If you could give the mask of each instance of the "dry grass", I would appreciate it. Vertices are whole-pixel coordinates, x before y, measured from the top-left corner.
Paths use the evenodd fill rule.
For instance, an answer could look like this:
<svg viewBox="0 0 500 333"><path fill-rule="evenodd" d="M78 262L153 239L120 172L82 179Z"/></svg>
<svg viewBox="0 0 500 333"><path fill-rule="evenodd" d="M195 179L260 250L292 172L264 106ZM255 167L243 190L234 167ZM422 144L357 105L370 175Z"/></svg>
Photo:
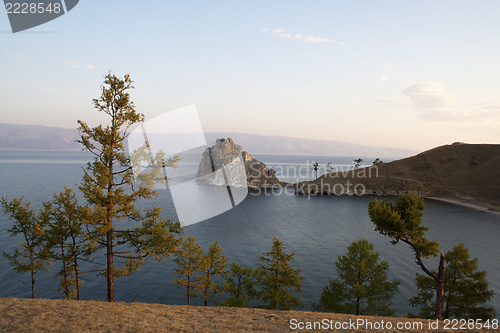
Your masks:
<svg viewBox="0 0 500 333"><path fill-rule="evenodd" d="M298 331L317 332L329 331L344 332L451 332L444 329L444 323L440 322L440 330L433 330L428 329L428 320L386 317L372 317L296 311L272 311L268 310L214 307L179 306L155 304L133 303L111 303L96 301L68 301L64 300L24 299L0 298L0 331L13 332L38 332L42 331L61 332L258 332L294 332ZM291 330L290 325L290 319L295 319L300 322L319 322L326 318L334 323L354 321L362 319L375 323L388 322L393 323L393 328L376 330L372 329L308 330ZM412 323L423 322L423 329L396 329L397 322ZM480 330L461 330L461 332L480 332ZM499 330L482 330L486 333Z"/></svg>

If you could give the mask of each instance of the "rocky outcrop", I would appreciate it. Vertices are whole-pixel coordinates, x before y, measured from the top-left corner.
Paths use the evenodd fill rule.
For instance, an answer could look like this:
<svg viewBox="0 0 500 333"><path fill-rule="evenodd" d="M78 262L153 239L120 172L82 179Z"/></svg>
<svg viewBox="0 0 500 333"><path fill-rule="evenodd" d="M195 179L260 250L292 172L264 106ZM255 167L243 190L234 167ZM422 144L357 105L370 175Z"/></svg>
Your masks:
<svg viewBox="0 0 500 333"><path fill-rule="evenodd" d="M225 139L221 138L216 140L215 145L206 149L203 153L196 176L199 183L220 186L226 186L226 185L238 187L244 186L255 187L275 187L281 185L274 170L269 170L265 164L255 159L239 145L235 144L231 138Z"/></svg>

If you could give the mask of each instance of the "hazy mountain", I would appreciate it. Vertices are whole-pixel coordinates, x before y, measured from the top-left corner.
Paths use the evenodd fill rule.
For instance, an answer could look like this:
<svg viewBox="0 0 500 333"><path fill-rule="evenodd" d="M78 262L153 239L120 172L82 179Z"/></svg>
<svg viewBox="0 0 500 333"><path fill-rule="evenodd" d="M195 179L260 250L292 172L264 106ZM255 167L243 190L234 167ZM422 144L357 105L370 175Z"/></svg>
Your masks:
<svg viewBox="0 0 500 333"><path fill-rule="evenodd" d="M288 137L222 132L215 133L206 133L205 135L208 141L215 141L215 138L222 137L226 138L230 137L246 151L252 154L259 153L296 155L317 155L340 156L357 156L365 158L372 157L405 157L413 155L419 152L409 149L384 147L368 146L337 141L305 139Z"/></svg>
<svg viewBox="0 0 500 333"><path fill-rule="evenodd" d="M373 157L404 157L413 155L417 152L409 149L368 146L336 141L304 139L287 137L225 132L205 133L208 142L214 142L216 138L226 138L230 137L246 151L252 154L259 153L278 154L301 155L355 156L366 158ZM73 129L35 125L0 124L0 149L59 150L78 150L82 147L74 141L79 138L77 130Z"/></svg>
<svg viewBox="0 0 500 333"><path fill-rule="evenodd" d="M1 124L0 125L0 149L25 150L81 150L81 145L74 141L79 138L77 130L73 129L35 125Z"/></svg>

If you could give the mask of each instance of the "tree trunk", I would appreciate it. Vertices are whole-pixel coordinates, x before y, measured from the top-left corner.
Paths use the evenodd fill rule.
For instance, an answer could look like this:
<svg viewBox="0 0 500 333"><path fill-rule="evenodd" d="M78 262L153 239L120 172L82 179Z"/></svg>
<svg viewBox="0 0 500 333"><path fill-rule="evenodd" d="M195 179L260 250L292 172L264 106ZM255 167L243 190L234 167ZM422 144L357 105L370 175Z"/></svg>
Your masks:
<svg viewBox="0 0 500 333"><path fill-rule="evenodd" d="M63 266L64 284L64 292L66 296L66 298L68 298L69 292L68 278L67 269L67 264L65 260L64 245L64 243L61 243L61 255L63 259Z"/></svg>
<svg viewBox="0 0 500 333"><path fill-rule="evenodd" d="M74 258L75 280L77 292L77 299L79 300L81 299L80 290L80 283L78 265L78 260L77 247L75 237L72 232L71 234L73 244L72 249L72 253L74 257Z"/></svg>
<svg viewBox="0 0 500 333"><path fill-rule="evenodd" d="M438 275L436 293L436 305L434 319L442 319L443 311L444 288L444 265L445 267L444 259L445 259L443 254L441 254L440 257L440 262L439 264Z"/></svg>
<svg viewBox="0 0 500 333"><path fill-rule="evenodd" d="M33 252L30 249L30 254L31 270L32 288L32 298L35 299L35 273L33 268L34 266Z"/></svg>
<svg viewBox="0 0 500 333"><path fill-rule="evenodd" d="M75 258L74 264L75 270L75 278L77 293L77 299L79 300L81 299L80 290L80 281L79 276L78 265L76 257Z"/></svg>
<svg viewBox="0 0 500 333"><path fill-rule="evenodd" d="M33 270L31 271L32 285L32 298L35 299L35 274Z"/></svg>
<svg viewBox="0 0 500 333"><path fill-rule="evenodd" d="M107 276L108 298L108 302L113 302L115 301L114 290L114 278L113 255L113 236L112 234L113 232L111 228L107 233Z"/></svg>
<svg viewBox="0 0 500 333"><path fill-rule="evenodd" d="M190 305L190 275L187 275L187 286L186 284L187 288L187 305Z"/></svg>

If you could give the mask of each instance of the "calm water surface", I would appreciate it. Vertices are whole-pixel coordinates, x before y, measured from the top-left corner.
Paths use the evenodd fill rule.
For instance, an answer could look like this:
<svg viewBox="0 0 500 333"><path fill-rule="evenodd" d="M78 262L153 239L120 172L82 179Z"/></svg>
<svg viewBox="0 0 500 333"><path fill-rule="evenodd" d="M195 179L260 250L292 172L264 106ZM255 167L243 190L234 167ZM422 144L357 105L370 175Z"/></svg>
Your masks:
<svg viewBox="0 0 500 333"><path fill-rule="evenodd" d="M415 273L422 272L414 262L412 250L404 244L391 245L389 239L376 233L367 213L367 206L372 197L325 196L311 197L282 193L278 195L251 192L243 202L235 208L211 219L184 228L184 235L196 236L197 242L205 248L217 240L230 260L244 266L257 267L260 254L270 251L273 235L278 236L290 252L295 251L294 267L301 268L304 278L301 297L306 309L311 309L311 303L318 301L323 287L332 279L337 277L334 263L339 255L345 254L347 246L352 242L364 237L374 244L382 259L390 262L390 278L401 280L400 293L396 295L393 302L399 316L415 310L408 305L408 299L416 293L414 282ZM37 209L65 186L76 189L82 175L82 167L90 157L86 154L75 152L50 152L0 151L0 195L9 199L22 196ZM472 256L479 258L480 269L487 270L490 287L496 294L500 293L500 264L498 258L500 251L500 216L482 212L451 204L427 200L423 221L431 229L426 233L429 239L438 239L444 252L450 250L454 244L463 243L468 247ZM116 279L116 297L117 301L177 304L185 304L184 288L172 285L174 263L170 259L158 264L150 259L137 274ZM5 258L0 257L0 297L30 297L29 275L16 274L9 266ZM254 155L276 169L277 166L304 165L314 160L324 164L332 160L335 165L347 167L352 158ZM37 298L63 298L57 290L59 281L54 277L57 268L37 275ZM103 277L96 277L94 273L87 273L82 290L83 299L106 300L106 285ZM12 223L0 212L0 251L12 252L20 243L20 238L9 237L7 230ZM177 218L168 190L164 190L159 197L139 207L147 208L156 205L162 207L164 218ZM496 295L491 304L500 313L500 299ZM428 261L428 268L437 268L437 261ZM93 266L86 269L102 268ZM194 304L202 304L196 300Z"/></svg>

